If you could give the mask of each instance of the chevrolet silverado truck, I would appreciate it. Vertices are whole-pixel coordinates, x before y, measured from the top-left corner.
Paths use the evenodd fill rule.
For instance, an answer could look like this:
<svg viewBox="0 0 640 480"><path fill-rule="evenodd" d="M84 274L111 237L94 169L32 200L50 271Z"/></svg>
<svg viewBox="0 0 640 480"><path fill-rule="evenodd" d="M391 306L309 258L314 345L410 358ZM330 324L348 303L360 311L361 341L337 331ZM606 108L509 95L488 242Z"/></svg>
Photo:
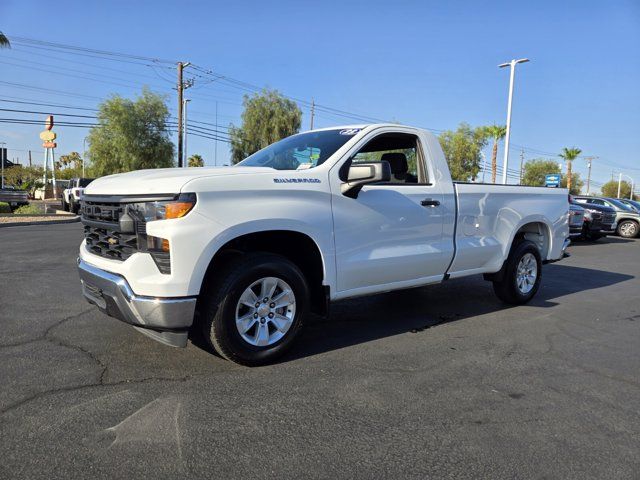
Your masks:
<svg viewBox="0 0 640 480"><path fill-rule="evenodd" d="M326 315L331 301L443 282L465 276L483 274L503 302L522 305L535 295L541 283L542 264L561 259L569 242L569 207L567 189L462 183L453 182L442 150L436 137L422 129L396 125L377 124L315 130L291 136L273 144L230 167L144 170L98 178L84 190L82 209L85 238L80 247L78 265L84 298L106 313L167 345L185 347L190 336L204 341L207 348L225 358L251 367L273 361L290 347L301 332L310 311Z"/></svg>

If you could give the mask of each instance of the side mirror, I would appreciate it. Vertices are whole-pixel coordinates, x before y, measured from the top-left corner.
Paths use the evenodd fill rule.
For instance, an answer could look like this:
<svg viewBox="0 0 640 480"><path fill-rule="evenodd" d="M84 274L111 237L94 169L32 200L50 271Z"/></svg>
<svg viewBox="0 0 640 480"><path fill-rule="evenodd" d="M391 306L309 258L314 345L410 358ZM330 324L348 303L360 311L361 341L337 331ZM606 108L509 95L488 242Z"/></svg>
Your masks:
<svg viewBox="0 0 640 480"><path fill-rule="evenodd" d="M349 169L346 183L342 184L341 189L343 195L352 198L357 198L359 192L364 185L381 182L388 182L391 178L391 171L390 164L386 161L379 161L381 162L363 163L352 164Z"/></svg>

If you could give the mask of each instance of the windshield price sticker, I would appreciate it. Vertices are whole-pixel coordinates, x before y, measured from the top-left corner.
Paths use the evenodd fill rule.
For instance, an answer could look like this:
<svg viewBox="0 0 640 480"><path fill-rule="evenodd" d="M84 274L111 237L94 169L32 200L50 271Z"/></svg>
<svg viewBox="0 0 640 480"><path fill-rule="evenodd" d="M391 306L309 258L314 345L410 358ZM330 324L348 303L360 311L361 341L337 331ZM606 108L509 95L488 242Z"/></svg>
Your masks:
<svg viewBox="0 0 640 480"><path fill-rule="evenodd" d="M350 136L354 135L360 131L362 129L358 128L351 128L349 129L345 129L340 131L339 134L341 135L345 135Z"/></svg>

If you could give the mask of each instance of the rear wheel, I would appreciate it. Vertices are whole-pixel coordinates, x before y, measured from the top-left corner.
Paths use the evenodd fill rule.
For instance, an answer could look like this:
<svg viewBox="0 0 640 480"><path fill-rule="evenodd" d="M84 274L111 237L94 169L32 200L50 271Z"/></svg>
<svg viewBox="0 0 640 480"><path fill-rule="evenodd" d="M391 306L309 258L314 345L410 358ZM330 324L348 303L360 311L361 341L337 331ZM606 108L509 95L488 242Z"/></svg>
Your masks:
<svg viewBox="0 0 640 480"><path fill-rule="evenodd" d="M504 266L504 271L501 279L493 282L493 287L496 294L503 302L511 304L523 304L528 302L538 291L541 279L541 270L542 264L540 254L536 245L532 241L524 240L513 246Z"/></svg>
<svg viewBox="0 0 640 480"><path fill-rule="evenodd" d="M631 220L624 220L617 226L617 232L621 237L626 238L634 238L637 236L640 229L638 223Z"/></svg>
<svg viewBox="0 0 640 480"><path fill-rule="evenodd" d="M69 204L65 201L64 196L61 201L61 207L63 211L69 211Z"/></svg>
<svg viewBox="0 0 640 480"><path fill-rule="evenodd" d="M201 294L202 305L200 319L203 338L209 347L226 359L248 366L257 366L272 362L289 349L302 329L309 306L309 294L306 280L296 265L282 256L265 253L255 253L246 255L228 264L226 268L217 273L217 280L206 283Z"/></svg>

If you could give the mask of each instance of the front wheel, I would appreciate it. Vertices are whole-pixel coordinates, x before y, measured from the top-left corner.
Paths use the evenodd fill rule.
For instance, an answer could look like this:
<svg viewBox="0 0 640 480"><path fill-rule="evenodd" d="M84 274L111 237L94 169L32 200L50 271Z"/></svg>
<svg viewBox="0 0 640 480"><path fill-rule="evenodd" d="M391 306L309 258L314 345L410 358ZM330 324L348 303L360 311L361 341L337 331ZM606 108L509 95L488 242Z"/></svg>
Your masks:
<svg viewBox="0 0 640 480"><path fill-rule="evenodd" d="M522 304L526 303L535 296L539 288L541 279L542 267L541 257L537 247L532 241L524 240L515 245L509 255L504 266L504 274L500 280L493 282L493 287L496 294L503 302L511 304Z"/></svg>
<svg viewBox="0 0 640 480"><path fill-rule="evenodd" d="M265 253L246 254L238 260L229 263L224 270L216 273L220 276L214 281L208 282L201 293L201 326L203 337L208 346L226 359L248 366L257 366L270 363L285 353L291 346L302 329L309 306L309 293L307 283L304 276L297 266L282 256Z"/></svg>
<svg viewBox="0 0 640 480"><path fill-rule="evenodd" d="M631 220L624 220L617 226L617 232L621 237L626 238L634 238L638 235L639 229L639 224Z"/></svg>

